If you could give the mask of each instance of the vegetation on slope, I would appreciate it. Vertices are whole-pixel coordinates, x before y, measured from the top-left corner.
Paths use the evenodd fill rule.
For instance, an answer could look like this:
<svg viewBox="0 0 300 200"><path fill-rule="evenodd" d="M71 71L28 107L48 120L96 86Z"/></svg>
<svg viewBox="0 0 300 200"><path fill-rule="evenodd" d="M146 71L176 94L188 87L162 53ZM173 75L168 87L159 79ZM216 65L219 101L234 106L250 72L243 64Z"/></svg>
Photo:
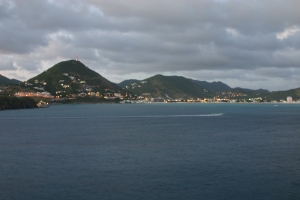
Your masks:
<svg viewBox="0 0 300 200"><path fill-rule="evenodd" d="M122 87L120 88L125 88L127 86L131 85L132 83L136 83L140 82L140 80L134 79L128 79L130 80L125 80L119 83L118 82L118 86Z"/></svg>
<svg viewBox="0 0 300 200"><path fill-rule="evenodd" d="M143 84L138 83L138 86L133 88L128 88L130 91L138 95L142 95L145 93L150 93L151 98L152 97L160 97L164 98L169 97L174 99L179 98L186 98L184 99L192 98L196 98L213 97L213 94L209 92L205 92L205 90L200 86L196 84L192 81L189 79L183 77L177 76L170 76L156 75L150 78L143 80L147 82Z"/></svg>
<svg viewBox="0 0 300 200"><path fill-rule="evenodd" d="M120 90L120 87L104 78L99 74L92 70L87 67L79 61L70 60L68 61L64 61L57 64L40 74L28 80L28 82L33 83L37 80L41 83L43 82L47 83L44 86L45 90L49 92L54 95L56 91L62 90L62 87L60 81L64 81L63 84L67 85L67 83L70 87L66 89L68 93L73 93L83 87L79 82L84 81L86 85L92 86L101 90L108 88L116 90ZM63 74L69 74L66 76ZM71 79L72 76L75 79Z"/></svg>
<svg viewBox="0 0 300 200"><path fill-rule="evenodd" d="M248 89L237 87L238 88L234 88L229 91L237 93L242 93L247 94L251 96L255 96L259 95L257 96L268 93L270 92L267 90L262 89L254 90Z"/></svg>
<svg viewBox="0 0 300 200"><path fill-rule="evenodd" d="M286 100L288 96L291 96L294 100L296 99L300 99L300 88L295 88L297 89L293 89L285 91L278 91L267 93L264 97L264 99L273 100Z"/></svg>
<svg viewBox="0 0 300 200"><path fill-rule="evenodd" d="M232 89L232 88L225 84L219 81L218 82L214 82L210 83L206 81L202 81L194 80L191 79L192 81L200 86L205 89L209 91L228 91Z"/></svg>
<svg viewBox="0 0 300 200"><path fill-rule="evenodd" d="M37 108L36 101L33 99L28 97L16 98L18 97L0 96L0 110L13 109L33 108Z"/></svg>

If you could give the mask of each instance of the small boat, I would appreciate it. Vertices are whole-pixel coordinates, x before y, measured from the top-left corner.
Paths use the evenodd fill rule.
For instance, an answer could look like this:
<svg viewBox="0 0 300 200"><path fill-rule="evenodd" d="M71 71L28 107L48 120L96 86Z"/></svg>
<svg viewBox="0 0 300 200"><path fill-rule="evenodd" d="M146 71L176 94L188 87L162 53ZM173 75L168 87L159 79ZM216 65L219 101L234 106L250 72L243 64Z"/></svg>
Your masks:
<svg viewBox="0 0 300 200"><path fill-rule="evenodd" d="M39 101L37 104L37 107L40 108L48 108L49 106L48 102L43 101Z"/></svg>

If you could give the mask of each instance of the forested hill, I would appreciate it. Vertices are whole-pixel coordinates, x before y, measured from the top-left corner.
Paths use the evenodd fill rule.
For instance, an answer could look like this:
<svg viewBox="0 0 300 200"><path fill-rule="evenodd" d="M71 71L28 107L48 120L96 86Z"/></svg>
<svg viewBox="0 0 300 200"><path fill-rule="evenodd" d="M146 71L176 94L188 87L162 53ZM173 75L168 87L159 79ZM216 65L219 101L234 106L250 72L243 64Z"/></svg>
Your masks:
<svg viewBox="0 0 300 200"><path fill-rule="evenodd" d="M209 97L213 97L213 93L209 92L202 87L195 83L191 80L184 77L178 76L170 76L156 75L142 81L138 81L133 83L129 81L130 85L125 89L127 89L135 94L140 95L148 95L152 97L172 98L174 99L179 98L183 98L187 99L188 98Z"/></svg>
<svg viewBox="0 0 300 200"><path fill-rule="evenodd" d="M111 82L96 72L90 69L79 61L73 60L67 60L69 61L64 61L57 64L40 74L28 80L28 82L32 83L37 82L41 83L45 83L44 87L46 91L48 91L53 94L57 91L62 90L62 85L68 85L69 92L73 93L78 90L82 88L83 85L87 86L88 85L100 90L103 90L108 88L112 90L120 90L121 88L117 85Z"/></svg>
<svg viewBox="0 0 300 200"><path fill-rule="evenodd" d="M206 89L206 90L213 91L230 91L232 88L228 86L228 85L224 83L219 81L217 82L211 82L211 83L206 81L202 81L194 80L191 79L193 82Z"/></svg>

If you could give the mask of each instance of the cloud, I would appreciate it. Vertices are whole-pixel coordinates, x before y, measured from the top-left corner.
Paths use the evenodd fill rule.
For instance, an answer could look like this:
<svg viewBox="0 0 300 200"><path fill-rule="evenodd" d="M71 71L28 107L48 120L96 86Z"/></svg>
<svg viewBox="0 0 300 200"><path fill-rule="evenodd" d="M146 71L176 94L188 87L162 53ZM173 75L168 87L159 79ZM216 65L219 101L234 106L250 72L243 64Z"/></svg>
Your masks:
<svg viewBox="0 0 300 200"><path fill-rule="evenodd" d="M277 38L278 39L282 40L287 38L292 35L293 35L298 32L300 31L300 29L298 27L294 26L293 26L289 28L288 28L281 32L276 34Z"/></svg>
<svg viewBox="0 0 300 200"><path fill-rule="evenodd" d="M17 68L14 65L14 63L12 57L13 56L0 55L1 64L0 65L2 70L14 70Z"/></svg>
<svg viewBox="0 0 300 200"><path fill-rule="evenodd" d="M272 89L276 82L287 88L294 87L288 85L286 78L291 78L296 84L298 76L291 75L291 71L297 72L300 67L300 15L299 10L300 4L299 0L278 0L275 4L273 0L255 0L251 1L229 0L191 0L187 1L179 0L174 1L164 0L143 1L131 0L62 0L34 1L0 0L0 64L0 73L5 74L16 74L20 73L19 77L31 78L60 61L75 58L77 54L82 62L105 77L115 82L119 82L127 78L135 78L139 79L156 74L183 74L190 75L199 80L217 80L230 82L236 84L244 84L247 79L250 88L257 87L259 83Z"/></svg>

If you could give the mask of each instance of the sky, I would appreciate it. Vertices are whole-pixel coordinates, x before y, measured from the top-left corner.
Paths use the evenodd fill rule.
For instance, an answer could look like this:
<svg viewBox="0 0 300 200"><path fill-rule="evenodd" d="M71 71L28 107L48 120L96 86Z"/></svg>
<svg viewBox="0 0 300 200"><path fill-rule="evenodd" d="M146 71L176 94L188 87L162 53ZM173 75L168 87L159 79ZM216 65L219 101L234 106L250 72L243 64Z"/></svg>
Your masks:
<svg viewBox="0 0 300 200"><path fill-rule="evenodd" d="M135 79L142 80L158 74L182 76L203 81L221 81L232 87L241 87L253 89L267 89L271 91L286 90L300 87L300 0L147 0L8 0L0 0L0 74L9 78L13 78L24 81L35 76L62 61L78 58L84 64L112 82L118 83L127 79Z"/></svg>

